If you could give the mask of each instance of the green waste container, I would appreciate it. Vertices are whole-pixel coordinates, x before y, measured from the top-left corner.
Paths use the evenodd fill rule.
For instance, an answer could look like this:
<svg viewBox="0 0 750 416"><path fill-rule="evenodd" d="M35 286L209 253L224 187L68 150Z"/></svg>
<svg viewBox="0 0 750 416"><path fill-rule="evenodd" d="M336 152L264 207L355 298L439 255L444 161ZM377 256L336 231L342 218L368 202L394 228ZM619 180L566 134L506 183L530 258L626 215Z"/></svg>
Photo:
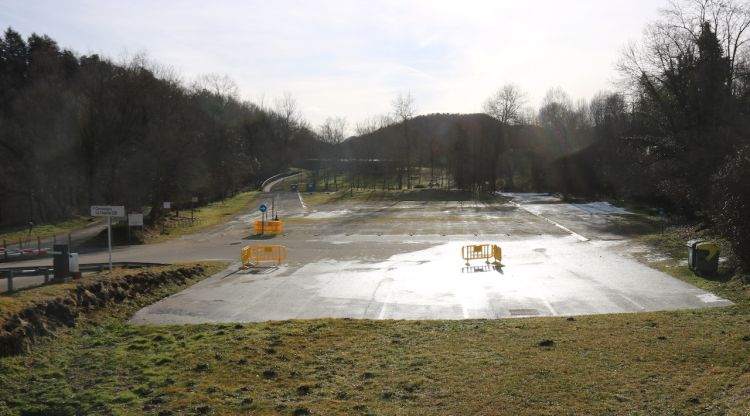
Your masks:
<svg viewBox="0 0 750 416"><path fill-rule="evenodd" d="M688 263L689 269L698 274L715 274L718 270L718 266L720 251L716 244L702 240L691 240L687 242L688 250Z"/></svg>

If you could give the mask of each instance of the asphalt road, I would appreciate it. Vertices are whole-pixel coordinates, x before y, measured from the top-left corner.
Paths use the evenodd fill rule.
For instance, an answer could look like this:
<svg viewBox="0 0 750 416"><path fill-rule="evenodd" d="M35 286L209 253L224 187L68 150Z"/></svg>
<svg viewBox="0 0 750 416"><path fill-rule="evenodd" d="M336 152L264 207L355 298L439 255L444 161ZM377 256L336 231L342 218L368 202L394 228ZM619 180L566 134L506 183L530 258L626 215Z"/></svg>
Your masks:
<svg viewBox="0 0 750 416"><path fill-rule="evenodd" d="M264 241L251 236L251 222L261 216L255 208L212 230L185 236L178 240L146 246L117 247L112 257L118 261L172 262L202 260L232 261L232 268L140 311L132 319L132 323L182 323L273 320L336 317L384 319L449 319L573 315L649 311L726 306L732 303L673 278L638 261L632 254L636 248L628 236L649 225L637 217L605 204L569 205L549 196L528 194L506 195L496 202L454 201L400 201L365 204L342 204L312 208L303 202L305 195L280 191L275 202L285 226L285 234ZM281 244L286 246L290 257L282 266L238 271L240 248L248 244ZM475 261L467 267L460 254L463 244L494 243L503 247L502 268ZM82 263L106 260L106 252L83 254ZM269 202L274 193L265 193L257 202Z"/></svg>

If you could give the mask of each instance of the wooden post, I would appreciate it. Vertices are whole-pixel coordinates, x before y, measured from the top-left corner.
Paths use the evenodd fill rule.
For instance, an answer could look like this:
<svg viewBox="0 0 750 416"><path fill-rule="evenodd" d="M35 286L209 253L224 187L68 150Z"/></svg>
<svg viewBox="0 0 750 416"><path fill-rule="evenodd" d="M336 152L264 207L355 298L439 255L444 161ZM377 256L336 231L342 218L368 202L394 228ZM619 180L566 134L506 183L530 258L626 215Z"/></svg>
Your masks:
<svg viewBox="0 0 750 416"><path fill-rule="evenodd" d="M13 292L13 270L9 270L8 272L7 281L7 292L9 293Z"/></svg>
<svg viewBox="0 0 750 416"><path fill-rule="evenodd" d="M48 268L44 268L43 270L44 274L44 284L48 284L49 280L49 270Z"/></svg>

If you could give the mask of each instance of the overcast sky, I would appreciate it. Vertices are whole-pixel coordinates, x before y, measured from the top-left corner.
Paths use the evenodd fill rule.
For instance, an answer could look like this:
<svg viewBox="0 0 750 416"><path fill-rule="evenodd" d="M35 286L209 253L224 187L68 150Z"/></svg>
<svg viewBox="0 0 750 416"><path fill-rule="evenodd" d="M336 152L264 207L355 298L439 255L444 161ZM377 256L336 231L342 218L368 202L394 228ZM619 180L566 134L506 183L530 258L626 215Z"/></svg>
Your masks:
<svg viewBox="0 0 750 416"><path fill-rule="evenodd" d="M258 103L263 97L267 105L286 91L293 93L305 118L315 126L329 116L345 116L351 124L369 116L389 112L394 95L409 90L415 98L419 113L446 112L478 112L489 93L505 83L516 83L529 94L529 104L537 106L548 88L560 86L574 98L588 98L601 89L610 89L617 76L615 65L623 46L640 38L646 24L657 17L659 8L666 4L660 0L635 0L377 1L278 1L117 1L0 0L0 23L27 36L33 32L48 34L62 46L83 54L97 53L117 59L143 51L153 60L173 68L187 81L202 73L227 74L237 82L242 97Z"/></svg>

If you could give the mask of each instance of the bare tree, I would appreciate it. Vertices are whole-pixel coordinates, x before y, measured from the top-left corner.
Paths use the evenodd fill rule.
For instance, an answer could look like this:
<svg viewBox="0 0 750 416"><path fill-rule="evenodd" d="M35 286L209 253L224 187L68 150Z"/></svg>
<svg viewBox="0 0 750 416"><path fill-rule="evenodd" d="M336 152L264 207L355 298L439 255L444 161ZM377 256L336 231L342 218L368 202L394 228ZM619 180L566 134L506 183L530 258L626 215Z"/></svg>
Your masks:
<svg viewBox="0 0 750 416"><path fill-rule="evenodd" d="M672 69L678 56L694 53L697 42L703 30L704 25L708 23L715 32L730 63L730 71L727 83L732 90L739 77L744 77L742 69L747 68L750 55L750 8L746 1L728 0L670 0L669 7L661 10L662 19L653 23L647 28L644 42L627 46L618 68L624 76L625 84L633 87L643 83L653 85L662 81L659 75L667 72Z"/></svg>
<svg viewBox="0 0 750 416"><path fill-rule="evenodd" d="M573 105L571 100L567 93L559 87L549 89L545 95L538 116L538 121L541 126L548 129L558 131L564 131L567 126L572 111Z"/></svg>
<svg viewBox="0 0 750 416"><path fill-rule="evenodd" d="M297 102L292 93L287 91L288 92L284 92L282 96L276 98L274 102L276 111L281 117L291 123L296 121L299 117L299 113L298 106Z"/></svg>
<svg viewBox="0 0 750 416"><path fill-rule="evenodd" d="M327 143L334 145L339 145L345 137L347 122L346 118L340 117L333 118L329 117L318 127L318 132L322 140Z"/></svg>
<svg viewBox="0 0 750 416"><path fill-rule="evenodd" d="M526 95L516 84L506 84L489 97L485 102L483 106L485 113L506 124L519 124L522 120L522 109L526 101Z"/></svg>
<svg viewBox="0 0 750 416"><path fill-rule="evenodd" d="M747 3L733 0L670 0L670 7L662 10L661 13L665 20L664 24L670 29L686 33L694 43L699 39L704 23L708 22L716 33L719 40L730 63L731 71L729 82L730 86L734 79L734 70L737 64L743 64L742 60L746 58L746 45L749 40L747 33L750 26L750 9Z"/></svg>
<svg viewBox="0 0 750 416"><path fill-rule="evenodd" d="M205 90L215 95L230 98L237 100L239 96L239 89L235 81L226 74L223 75L215 73L207 73L197 77L192 84L192 89L198 91Z"/></svg>
<svg viewBox="0 0 750 416"><path fill-rule="evenodd" d="M287 91L281 96L276 98L274 103L276 113L280 116L282 127L282 139L285 144L291 141L296 130L302 123L301 115L298 106L297 102L292 93Z"/></svg>
<svg viewBox="0 0 750 416"><path fill-rule="evenodd" d="M406 162L401 165L405 165L407 180L407 188L411 190L411 142L408 127L408 122L413 118L416 113L416 109L414 99L410 92L399 93L392 103L394 117L403 124L405 151L404 157ZM403 166L399 170L398 174L399 188L403 187Z"/></svg>
<svg viewBox="0 0 750 416"><path fill-rule="evenodd" d="M341 144L345 138L347 122L345 118L341 117L337 117L333 118L329 117L318 127L318 134L323 142L327 143L331 146L330 159L328 163L329 167L326 171L326 189L328 186L328 172L333 171L334 188L338 189L337 177L338 171L338 167L341 163L340 156L341 158L340 150Z"/></svg>
<svg viewBox="0 0 750 416"><path fill-rule="evenodd" d="M377 118L373 117L371 118L367 118L356 123L354 129L356 135L360 136L373 133L378 130Z"/></svg>

